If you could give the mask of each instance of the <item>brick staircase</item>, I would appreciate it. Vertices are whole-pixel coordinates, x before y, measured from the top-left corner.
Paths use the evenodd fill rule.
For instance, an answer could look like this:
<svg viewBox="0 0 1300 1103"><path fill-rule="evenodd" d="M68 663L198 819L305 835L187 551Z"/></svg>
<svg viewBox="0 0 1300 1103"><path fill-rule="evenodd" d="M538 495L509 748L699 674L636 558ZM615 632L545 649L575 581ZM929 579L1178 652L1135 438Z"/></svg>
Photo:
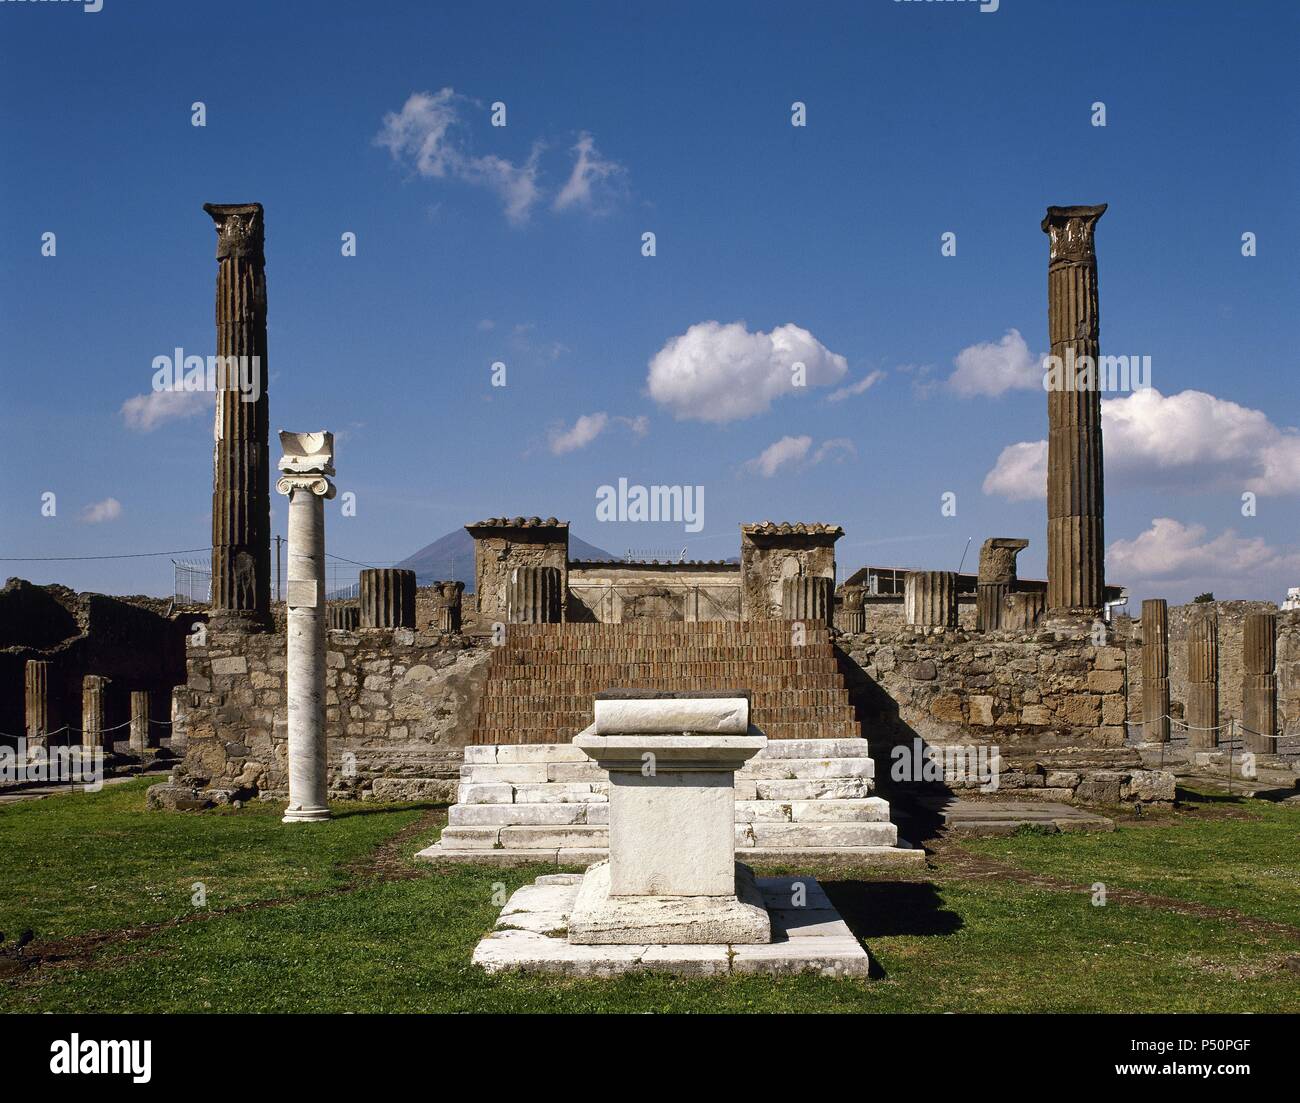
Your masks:
<svg viewBox="0 0 1300 1103"><path fill-rule="evenodd" d="M825 627L805 626L803 643L793 643L791 621L737 622L637 622L626 624L565 623L509 626L506 642L492 654L487 686L473 739L475 745L566 743L592 722L594 694L609 688L676 690L748 689L752 694L751 720L771 739L858 739L858 724Z"/></svg>

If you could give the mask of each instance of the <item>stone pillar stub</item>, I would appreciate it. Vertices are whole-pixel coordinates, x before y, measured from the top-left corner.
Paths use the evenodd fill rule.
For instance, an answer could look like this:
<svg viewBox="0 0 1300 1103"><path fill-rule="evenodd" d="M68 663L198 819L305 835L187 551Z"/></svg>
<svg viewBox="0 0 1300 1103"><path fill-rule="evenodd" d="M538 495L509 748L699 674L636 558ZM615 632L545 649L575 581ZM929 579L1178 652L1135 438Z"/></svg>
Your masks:
<svg viewBox="0 0 1300 1103"><path fill-rule="evenodd" d="M843 591L842 622L842 630L848 633L861 633L865 631L865 590L863 586L855 584L845 586Z"/></svg>
<svg viewBox="0 0 1300 1103"><path fill-rule="evenodd" d="M431 626L432 630L444 634L454 634L461 632L462 618L462 602L464 583L457 581L436 581L432 583L433 613Z"/></svg>
<svg viewBox="0 0 1300 1103"><path fill-rule="evenodd" d="M236 625L242 619L262 627L268 622L270 603L270 537L268 380L264 235L264 215L261 203L204 205L217 231L216 352L221 369L217 379L214 451L211 605L213 613Z"/></svg>
<svg viewBox="0 0 1300 1103"><path fill-rule="evenodd" d="M317 822L330 818L328 800L327 737L325 718L327 620L325 594L324 502L334 497L333 436L328 432L295 433L280 431L282 455L277 491L289 498L287 565L286 698L289 801L282 822Z"/></svg>
<svg viewBox="0 0 1300 1103"><path fill-rule="evenodd" d="M1272 613L1253 613L1246 616L1243 623L1242 684L1244 743L1245 749L1258 754L1272 754L1277 752L1277 719L1276 650L1277 616Z"/></svg>
<svg viewBox="0 0 1300 1103"><path fill-rule="evenodd" d="M1046 604L1049 615L1092 615L1104 608L1104 511L1101 394L1096 371L1099 352L1099 318L1095 226L1107 207L1103 205L1049 207L1040 226L1049 235L1048 322L1051 355L1060 369L1048 391L1048 583Z"/></svg>
<svg viewBox="0 0 1300 1103"><path fill-rule="evenodd" d="M335 603L328 605L328 627L332 630L355 631L360 627L360 608L358 604L342 603Z"/></svg>
<svg viewBox="0 0 1300 1103"><path fill-rule="evenodd" d="M833 597L834 579L827 577L797 577L782 579L782 619L829 626L833 613Z"/></svg>
<svg viewBox="0 0 1300 1103"><path fill-rule="evenodd" d="M956 577L954 572L942 571L910 571L905 578L904 602L907 625L919 627L957 627Z"/></svg>
<svg viewBox="0 0 1300 1103"><path fill-rule="evenodd" d="M1027 539L994 537L985 540L980 551L977 584L977 631L996 631L1001 629L1006 597L1014 590L1017 577L1017 555L1030 544Z"/></svg>
<svg viewBox="0 0 1300 1103"><path fill-rule="evenodd" d="M1187 650L1188 684L1185 718L1188 729L1189 747L1198 750L1213 749L1219 743L1217 727L1219 723L1217 613L1213 608L1193 611L1189 618L1187 628Z"/></svg>
<svg viewBox="0 0 1300 1103"><path fill-rule="evenodd" d="M1003 631L1030 632L1036 628L1043 616L1045 604L1045 593L1041 591L1024 591L1008 593L1003 600L1000 626Z"/></svg>
<svg viewBox="0 0 1300 1103"><path fill-rule="evenodd" d="M507 584L507 604L506 613L508 623L521 624L558 623L561 619L561 572L553 566L522 564L511 569Z"/></svg>
<svg viewBox="0 0 1300 1103"><path fill-rule="evenodd" d="M416 577L414 571L395 568L368 568L360 571L360 628L416 628L415 604L416 592Z"/></svg>
<svg viewBox="0 0 1300 1103"><path fill-rule="evenodd" d="M520 566L537 566L554 568L559 574L560 620L567 617L569 522L545 517L490 518L464 526L475 540L475 609L486 622L509 623L509 586L513 571Z"/></svg>
<svg viewBox="0 0 1300 1103"><path fill-rule="evenodd" d="M1168 742L1170 737L1170 687L1169 680L1167 603L1165 599L1147 599L1142 602L1141 615L1142 638L1143 694L1142 700L1143 738L1145 742Z"/></svg>
<svg viewBox="0 0 1300 1103"><path fill-rule="evenodd" d="M833 587L836 574L835 543L844 534L841 526L817 522L764 522L741 524L741 619L746 620L780 619L784 616L784 581L794 578L830 578Z"/></svg>

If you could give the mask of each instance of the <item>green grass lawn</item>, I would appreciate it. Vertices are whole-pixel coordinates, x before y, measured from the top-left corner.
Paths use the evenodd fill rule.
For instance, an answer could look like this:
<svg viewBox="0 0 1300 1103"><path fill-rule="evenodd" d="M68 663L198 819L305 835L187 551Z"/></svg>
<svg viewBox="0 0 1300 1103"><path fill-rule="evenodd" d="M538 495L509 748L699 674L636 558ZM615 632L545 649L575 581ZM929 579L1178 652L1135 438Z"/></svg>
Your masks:
<svg viewBox="0 0 1300 1103"><path fill-rule="evenodd" d="M143 783L92 796L68 796L0 808L0 840L11 859L0 892L0 930L35 929L40 940L134 928L131 938L71 939L48 962L0 984L0 1009L8 1011L410 1011L585 1012L698 1011L1300 1011L1300 976L1288 965L1300 952L1299 932L1244 930L1230 918L1114 903L1099 908L1070 887L1036 887L971 871L941 854L934 869L909 872L814 870L884 973L867 983L816 978L685 980L642 975L601 982L483 974L468 964L474 944L494 923L501 897L545 870L457 867L369 866L371 855L424 813L410 806L351 806L331 823L291 829L278 824L278 806L182 816L143 812ZM1209 819L1191 813L1174 826L1124 828L1108 836L1021 837L972 843L970 849L1083 884L1100 879L1278 920L1287 913L1270 872L1241 876L1231 891L1219 862L1228 848L1294 874L1299 811L1241 801L1245 817ZM208 884L207 919L138 930L141 926L193 914L189 886L198 879ZM433 827L397 844L407 857L437 834ZM1176 876L1153 856L1172 852L1171 840L1183 840ZM1195 877L1197 855L1207 864L1204 886ZM222 915L221 909L260 901L263 905ZM1090 872L1102 857L1109 864L1106 876Z"/></svg>

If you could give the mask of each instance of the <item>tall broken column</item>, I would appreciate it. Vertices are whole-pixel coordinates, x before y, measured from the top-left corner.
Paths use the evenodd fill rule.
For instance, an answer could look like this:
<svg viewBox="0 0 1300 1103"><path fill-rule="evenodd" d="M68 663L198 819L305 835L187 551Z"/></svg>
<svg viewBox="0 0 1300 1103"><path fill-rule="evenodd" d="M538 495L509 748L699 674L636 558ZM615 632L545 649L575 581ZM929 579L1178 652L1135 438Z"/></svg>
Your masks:
<svg viewBox="0 0 1300 1103"><path fill-rule="evenodd" d="M1242 723L1245 749L1255 753L1276 753L1277 713L1276 682L1275 674L1277 617L1272 613L1256 613L1246 615L1243 625Z"/></svg>
<svg viewBox="0 0 1300 1103"><path fill-rule="evenodd" d="M48 749L51 729L53 722L53 707L50 689L50 661L30 659L25 663L25 735L28 754L39 748Z"/></svg>
<svg viewBox="0 0 1300 1103"><path fill-rule="evenodd" d="M268 621L270 598L270 528L266 300L263 207L256 204L204 204L204 210L214 219L218 236L216 306L217 352L218 359L213 483L211 608L214 614L261 625Z"/></svg>
<svg viewBox="0 0 1300 1103"><path fill-rule="evenodd" d="M1048 316L1051 357L1047 381L1049 428L1048 457L1048 585L1046 605L1049 615L1094 615L1104 608L1103 461L1100 392L1097 368L1099 333L1097 267L1094 243L1095 225L1108 207L1104 205L1049 207L1040 226L1049 235Z"/></svg>
<svg viewBox="0 0 1300 1103"><path fill-rule="evenodd" d="M1025 538L988 538L980 549L977 586L977 631L996 631L1002 629L1006 598L1013 592L1017 577L1017 555L1030 543Z"/></svg>
<svg viewBox="0 0 1300 1103"><path fill-rule="evenodd" d="M330 432L294 433L280 431L282 455L277 491L289 497L287 580L287 705L289 800L283 823L324 821L329 818L327 754L325 715L327 622L325 596L324 501L334 497L333 437Z"/></svg>
<svg viewBox="0 0 1300 1103"><path fill-rule="evenodd" d="M129 746L132 753L144 757L147 752L149 744L149 731L151 716L151 696L148 690L135 690L130 693L130 709Z"/></svg>
<svg viewBox="0 0 1300 1103"><path fill-rule="evenodd" d="M90 752L105 749L104 742L106 723L106 693L109 679L101 675L87 674L83 678L82 713L82 736L81 743L83 751Z"/></svg>
<svg viewBox="0 0 1300 1103"><path fill-rule="evenodd" d="M1168 742L1170 737L1170 699L1167 606L1166 599L1148 599L1143 601L1141 612L1142 642L1142 704L1143 738L1145 742Z"/></svg>
<svg viewBox="0 0 1300 1103"><path fill-rule="evenodd" d="M1189 747L1198 750L1213 749L1218 743L1218 672L1217 611L1211 607L1192 611L1187 628L1187 649L1188 683L1185 718L1188 729Z"/></svg>

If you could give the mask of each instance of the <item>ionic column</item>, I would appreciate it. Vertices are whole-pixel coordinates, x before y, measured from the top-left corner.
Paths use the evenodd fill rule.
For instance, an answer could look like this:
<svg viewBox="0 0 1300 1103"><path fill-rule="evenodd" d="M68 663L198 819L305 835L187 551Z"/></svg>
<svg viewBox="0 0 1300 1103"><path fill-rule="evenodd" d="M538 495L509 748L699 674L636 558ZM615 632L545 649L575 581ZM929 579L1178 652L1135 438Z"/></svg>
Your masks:
<svg viewBox="0 0 1300 1103"><path fill-rule="evenodd" d="M105 696L109 680L104 676L90 674L83 676L82 711L82 749L87 752L104 749L104 730L106 726Z"/></svg>
<svg viewBox="0 0 1300 1103"><path fill-rule="evenodd" d="M509 623L555 623L561 620L560 571L555 567L525 565L513 568L507 580L507 607Z"/></svg>
<svg viewBox="0 0 1300 1103"><path fill-rule="evenodd" d="M48 749L49 737L53 720L53 710L50 692L50 661L30 659L25 663L25 734L28 754L37 748Z"/></svg>
<svg viewBox="0 0 1300 1103"><path fill-rule="evenodd" d="M285 823L322 821L331 817L328 805L327 739L325 724L326 653L324 519L323 501L334 497L333 441L331 432L293 433L281 431L282 456L277 491L289 497L287 572L287 717L289 800L283 819Z"/></svg>
<svg viewBox="0 0 1300 1103"><path fill-rule="evenodd" d="M1104 608L1103 465L1100 390L1097 372L1099 349L1099 315L1094 229L1107 205L1095 206L1049 207L1041 225L1050 238L1048 289L1048 322L1054 379L1048 390L1049 441L1048 450L1048 571L1047 612L1091 614Z"/></svg>
<svg viewBox="0 0 1300 1103"><path fill-rule="evenodd" d="M212 612L266 622L270 604L269 475L266 302L263 207L257 203L227 205L205 204L204 209L213 218L218 234L216 308L218 371L216 401L212 527ZM240 372L248 372L244 384L255 383L247 392L240 388Z"/></svg>
<svg viewBox="0 0 1300 1103"><path fill-rule="evenodd" d="M1013 538L988 538L980 549L977 588L977 630L982 631L996 631L1002 628L1005 600L1013 590L1017 576L1016 558L1019 552L1028 546L1029 540Z"/></svg>
<svg viewBox="0 0 1300 1103"><path fill-rule="evenodd" d="M1188 620L1187 639L1188 686L1185 717L1189 730L1189 747L1200 750L1211 749L1218 744L1218 732L1210 729L1218 726L1218 673L1217 612L1212 608L1202 611L1194 611Z"/></svg>
<svg viewBox="0 0 1300 1103"><path fill-rule="evenodd" d="M131 752L142 757L148 752L151 711L150 692L146 690L135 690L130 693L130 712L129 745Z"/></svg>
<svg viewBox="0 0 1300 1103"><path fill-rule="evenodd" d="M1141 619L1143 647L1142 654L1142 674L1143 682L1142 699L1143 741L1148 742L1168 742L1170 737L1170 695L1168 657L1167 603L1165 599L1147 599L1142 602Z"/></svg>
<svg viewBox="0 0 1300 1103"><path fill-rule="evenodd" d="M360 628L416 628L415 604L416 578L414 571L394 568L371 568L360 571Z"/></svg>
<svg viewBox="0 0 1300 1103"><path fill-rule="evenodd" d="M843 629L846 633L861 633L865 631L865 590L861 585L845 585L843 593L843 605L842 609Z"/></svg>
<svg viewBox="0 0 1300 1103"><path fill-rule="evenodd" d="M1276 753L1277 745L1273 736L1277 735L1276 664L1276 641L1277 619L1273 613L1247 614L1243 624L1243 709L1244 745L1247 750L1257 753Z"/></svg>
<svg viewBox="0 0 1300 1103"><path fill-rule="evenodd" d="M782 578L782 619L830 625L833 612L833 579L826 577L804 577Z"/></svg>
<svg viewBox="0 0 1300 1103"><path fill-rule="evenodd" d="M434 602L431 630L444 634L453 634L461 631L462 599L464 584L458 581L439 581L433 583L432 589Z"/></svg>
<svg viewBox="0 0 1300 1103"><path fill-rule="evenodd" d="M955 627L957 623L957 609L955 573L942 571L910 571L905 578L904 602L907 625L930 627Z"/></svg>

